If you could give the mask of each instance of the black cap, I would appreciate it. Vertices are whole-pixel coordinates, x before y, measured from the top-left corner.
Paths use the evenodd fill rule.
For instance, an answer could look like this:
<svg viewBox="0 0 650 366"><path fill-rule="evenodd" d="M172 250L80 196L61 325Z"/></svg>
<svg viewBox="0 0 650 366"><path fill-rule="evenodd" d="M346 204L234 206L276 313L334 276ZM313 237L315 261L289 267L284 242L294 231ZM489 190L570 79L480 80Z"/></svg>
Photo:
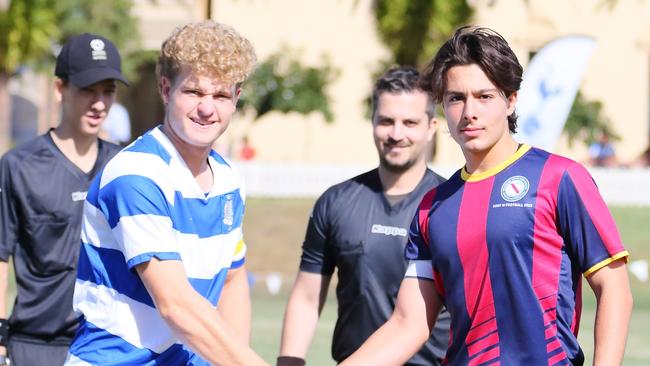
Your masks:
<svg viewBox="0 0 650 366"><path fill-rule="evenodd" d="M121 74L121 59L118 51L112 42L105 38L94 34L85 33L70 38L63 46L57 58L55 70L55 75L60 78L69 80L73 84L78 87L83 88L104 80L111 79L119 80L128 86L126 78Z"/></svg>

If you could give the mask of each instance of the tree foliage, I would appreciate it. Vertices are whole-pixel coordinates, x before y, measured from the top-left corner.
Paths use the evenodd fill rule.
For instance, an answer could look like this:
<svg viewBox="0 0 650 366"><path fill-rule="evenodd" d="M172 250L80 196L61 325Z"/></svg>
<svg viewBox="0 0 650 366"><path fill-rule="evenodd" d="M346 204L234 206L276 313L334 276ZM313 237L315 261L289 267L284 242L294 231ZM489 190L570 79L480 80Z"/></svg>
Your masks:
<svg viewBox="0 0 650 366"><path fill-rule="evenodd" d="M383 42L391 50L391 59L380 61L372 75L373 80L379 77L392 65L409 65L417 67L422 66L430 60L440 47L453 33L459 27L468 23L473 14L473 10L465 0L373 0L372 7L376 21L377 30ZM370 95L363 101L366 106L365 117L370 118L372 110Z"/></svg>
<svg viewBox="0 0 650 366"><path fill-rule="evenodd" d="M0 11L0 75L0 154L9 147L11 98L7 87L10 79L25 65L51 74L54 66L55 56L62 45L71 35L86 32L97 33L113 41L122 52L124 73L133 81L136 75L134 71L143 56L129 57L127 51L137 49L139 41L136 19L131 15L132 0L93 1L83 0L8 0L8 7Z"/></svg>
<svg viewBox="0 0 650 366"><path fill-rule="evenodd" d="M257 119L267 113L274 110L286 113L291 111L306 114L313 112L320 112L328 122L332 121L334 116L330 108L330 102L325 89L338 75L338 71L334 69L326 58L323 66L319 67L303 66L293 52L284 49L273 54L260 64L252 76L244 85L240 104L243 110L254 110Z"/></svg>
<svg viewBox="0 0 650 366"><path fill-rule="evenodd" d="M579 91L575 99L564 127L566 133L568 138L568 142L570 146L577 140L582 142L588 146L597 140L603 134L607 134L612 139L617 139L619 138L611 128L609 121L602 111L603 106L601 101L588 101Z"/></svg>
<svg viewBox="0 0 650 366"><path fill-rule="evenodd" d="M140 53L134 52L140 48L140 40L136 18L130 14L133 4L133 0L90 1L84 0L57 0L52 9L57 15L60 34L54 41L57 46L64 44L71 36L83 33L94 33L110 39L118 48L122 56L122 66L124 74L132 81L137 77L135 70L140 62L142 62ZM52 52L44 63L46 69L51 68L55 60L55 56Z"/></svg>
<svg viewBox="0 0 650 366"><path fill-rule="evenodd" d="M8 89L9 81L24 63L38 59L49 52L52 37L59 34L57 26L57 16L50 9L55 0L11 0L6 9L0 10L0 61L0 155L11 146L10 136L11 128L10 124L11 98Z"/></svg>
<svg viewBox="0 0 650 366"><path fill-rule="evenodd" d="M20 66L29 65L42 70L51 71L58 49L70 36L86 32L99 34L113 41L124 55L140 46L136 20L131 14L132 0L93 1L81 0L10 0L8 8L0 13L0 33L7 37L0 37L0 69L12 76ZM129 72L137 66L124 56L125 71Z"/></svg>
<svg viewBox="0 0 650 366"><path fill-rule="evenodd" d="M435 53L443 42L460 26L466 24L474 13L466 0L374 0L373 7L379 33L383 41L391 50L393 57L392 62L402 65L421 65L430 59Z"/></svg>
<svg viewBox="0 0 650 366"><path fill-rule="evenodd" d="M60 35L60 30L58 26L58 15L52 9L56 2L55 0L11 0L7 9L0 11L0 57L0 73L11 77L25 62L36 60L51 52L51 41Z"/></svg>

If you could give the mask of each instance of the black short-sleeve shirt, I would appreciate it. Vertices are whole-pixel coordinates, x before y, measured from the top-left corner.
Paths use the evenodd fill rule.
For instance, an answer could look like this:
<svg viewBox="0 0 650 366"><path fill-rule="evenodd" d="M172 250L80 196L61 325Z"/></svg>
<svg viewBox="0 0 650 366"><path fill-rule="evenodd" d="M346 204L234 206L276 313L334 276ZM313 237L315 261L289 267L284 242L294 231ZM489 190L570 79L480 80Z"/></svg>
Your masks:
<svg viewBox="0 0 650 366"><path fill-rule="evenodd" d="M428 170L416 189L392 207L384 195L377 168L330 188L317 200L309 220L300 267L301 271L331 276L336 268L338 272L337 296L338 304L338 317L333 335L332 356L339 363L351 354L378 328L389 318L393 311L399 287L406 271L407 263L403 254L407 238L409 225L424 194L445 179ZM445 309L440 315L432 336L422 349L408 362L412 365L438 365L445 354L449 338L449 316Z"/></svg>
<svg viewBox="0 0 650 366"><path fill-rule="evenodd" d="M119 150L119 146L99 140L97 161L90 173L85 173L64 156L54 143L49 132L6 153L0 161L0 260L6 261L13 255L17 286L17 296L9 322L10 336L19 339L65 345L70 343L77 326L77 319L72 310L72 300L80 242L81 214L88 187L94 177Z"/></svg>

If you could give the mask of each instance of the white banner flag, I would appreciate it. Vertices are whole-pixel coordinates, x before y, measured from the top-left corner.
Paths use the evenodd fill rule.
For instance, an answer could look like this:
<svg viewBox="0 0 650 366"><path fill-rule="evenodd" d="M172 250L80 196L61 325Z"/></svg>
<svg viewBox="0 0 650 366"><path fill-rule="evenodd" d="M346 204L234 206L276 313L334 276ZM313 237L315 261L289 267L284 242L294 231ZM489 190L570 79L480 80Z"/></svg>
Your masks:
<svg viewBox="0 0 650 366"><path fill-rule="evenodd" d="M595 40L585 36L566 36L552 41L542 48L533 58L523 76L523 81L518 96L516 111L519 116L518 121L518 131L515 137L517 141L526 143L550 151L554 149L559 138L571 108L586 66L596 46Z"/></svg>

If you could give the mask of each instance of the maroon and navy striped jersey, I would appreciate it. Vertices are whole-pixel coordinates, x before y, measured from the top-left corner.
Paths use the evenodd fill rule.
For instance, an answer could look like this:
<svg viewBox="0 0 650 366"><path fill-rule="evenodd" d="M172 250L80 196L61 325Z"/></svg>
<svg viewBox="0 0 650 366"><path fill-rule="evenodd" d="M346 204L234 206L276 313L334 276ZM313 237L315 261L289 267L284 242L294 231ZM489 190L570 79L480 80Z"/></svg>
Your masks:
<svg viewBox="0 0 650 366"><path fill-rule="evenodd" d="M446 363L453 365L583 365L584 356L577 341L581 307L581 279L614 261L628 256L612 217L589 173L579 163L523 144L512 157L499 166L482 173L471 175L461 169L447 181L425 195L411 226L405 255L411 262L407 275L434 279L436 288L452 316L450 343Z"/></svg>

